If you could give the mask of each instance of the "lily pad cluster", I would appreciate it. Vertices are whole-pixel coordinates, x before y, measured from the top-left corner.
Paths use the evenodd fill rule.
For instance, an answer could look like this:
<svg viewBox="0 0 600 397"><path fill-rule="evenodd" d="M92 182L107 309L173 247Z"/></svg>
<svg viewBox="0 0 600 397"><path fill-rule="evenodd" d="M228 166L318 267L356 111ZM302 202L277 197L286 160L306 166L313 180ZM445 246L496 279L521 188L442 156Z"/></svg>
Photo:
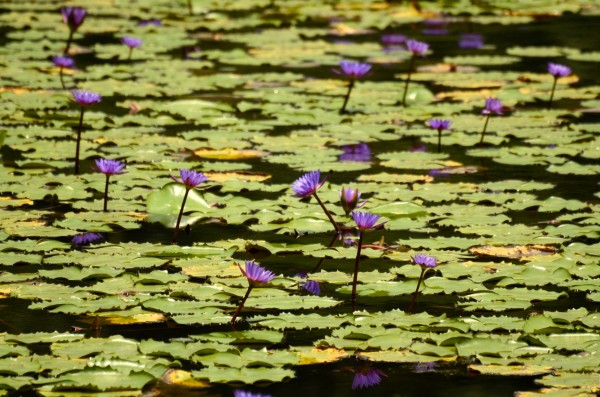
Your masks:
<svg viewBox="0 0 600 397"><path fill-rule="evenodd" d="M521 395L594 396L600 389L600 316L598 183L600 146L597 118L600 90L593 72L600 51L562 33L531 42L520 31L558 32L566 25L583 35L590 34L589 21L599 21L600 7L593 1L414 2L358 1L148 1L143 3L92 1L78 5L47 2L3 4L0 59L0 303L0 395L34 391L42 395L149 395L250 390L272 393L280 382L289 382L310 367L322 372L349 367L339 375L351 390L395 381L386 371L440 372L452 376L459 368L472 374L533 377L540 390L517 392ZM269 280L247 294L249 277L239 270L243 262L257 261L269 271ZM291 186L302 174L318 169L327 180L318 179L318 202ZM72 89L98 93L103 100L83 110L73 100ZM352 209L363 206L372 222L366 234ZM192 172L208 182L201 191L184 182ZM79 171L72 169L76 134L80 134ZM103 159L115 159L115 168L107 169ZM25 308L14 316L10 306ZM106 202L110 174L110 206ZM321 294L310 293L315 282Z"/></svg>

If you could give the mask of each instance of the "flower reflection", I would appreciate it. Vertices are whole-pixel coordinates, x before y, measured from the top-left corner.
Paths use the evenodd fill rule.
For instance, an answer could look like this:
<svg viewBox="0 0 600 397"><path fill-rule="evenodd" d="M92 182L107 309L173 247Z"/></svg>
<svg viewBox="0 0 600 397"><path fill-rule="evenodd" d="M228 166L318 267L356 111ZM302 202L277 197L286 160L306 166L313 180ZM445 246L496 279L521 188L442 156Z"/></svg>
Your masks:
<svg viewBox="0 0 600 397"><path fill-rule="evenodd" d="M448 34L447 26L449 21L445 19L437 18L432 19L427 19L423 21L424 29L423 27L422 33L425 35L444 35Z"/></svg>
<svg viewBox="0 0 600 397"><path fill-rule="evenodd" d="M369 162L371 159L371 151L367 143L362 142L358 144L349 145L345 145L341 147L344 152L339 157L339 161Z"/></svg>
<svg viewBox="0 0 600 397"><path fill-rule="evenodd" d="M367 388L374 386L380 383L383 377L387 377L387 375L381 370L373 368L369 365L366 365L353 370L354 374L354 378L352 384L352 390Z"/></svg>
<svg viewBox="0 0 600 397"><path fill-rule="evenodd" d="M460 35L459 44L458 42L459 48L466 49L478 49L484 46L483 34L471 33L465 33Z"/></svg>

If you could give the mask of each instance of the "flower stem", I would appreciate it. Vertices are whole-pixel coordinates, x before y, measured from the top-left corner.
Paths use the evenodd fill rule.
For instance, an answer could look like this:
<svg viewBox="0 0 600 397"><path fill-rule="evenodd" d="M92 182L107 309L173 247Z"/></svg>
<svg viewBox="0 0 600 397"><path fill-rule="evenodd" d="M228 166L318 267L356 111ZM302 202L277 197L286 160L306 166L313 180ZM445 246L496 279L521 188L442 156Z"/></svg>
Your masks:
<svg viewBox="0 0 600 397"><path fill-rule="evenodd" d="M331 248L334 244L340 234L340 232L336 232L333 236L333 237L328 246L327 247L327 248ZM317 272L324 261L326 257L322 257L314 268L311 273L313 273Z"/></svg>
<svg viewBox="0 0 600 397"><path fill-rule="evenodd" d="M339 112L341 114L347 113L346 112L346 107L349 100L350 95L354 85L355 81L354 79L351 79L348 86L348 90L344 99L344 101L342 107Z"/></svg>
<svg viewBox="0 0 600 397"><path fill-rule="evenodd" d="M252 285L249 285L248 289L247 289L246 293L236 311L232 317L230 321L231 324L234 324L237 317L241 311L252 289Z"/></svg>
<svg viewBox="0 0 600 397"><path fill-rule="evenodd" d="M67 55L69 51L70 47L73 37L74 34L74 30L70 30L69 36L67 41L66 46L64 50L63 55Z"/></svg>
<svg viewBox="0 0 600 397"><path fill-rule="evenodd" d="M130 61L132 56L133 48L134 47L129 47L129 49L127 61Z"/></svg>
<svg viewBox="0 0 600 397"><path fill-rule="evenodd" d="M351 300L353 312L355 310L356 302L356 291L358 278L358 274L360 259L363 237L363 232L359 230L359 239L357 249L357 253L355 262L355 266L353 280Z"/></svg>
<svg viewBox="0 0 600 397"><path fill-rule="evenodd" d="M313 193L314 196L317 200L319 204L324 211L330 221L334 227L336 232L337 233L341 232L339 227L328 210L326 208L323 203L318 196L316 192Z"/></svg>
<svg viewBox="0 0 600 397"><path fill-rule="evenodd" d="M176 225L174 231L172 239L172 243L176 243L177 241L178 234L181 220L183 215L185 205L188 194L190 190L191 189L186 189L178 217Z"/></svg>
<svg viewBox="0 0 600 397"><path fill-rule="evenodd" d="M483 142L485 133L487 129L487 127L491 114L488 114L486 118L486 120L481 134L480 141L479 143L482 144Z"/></svg>
<svg viewBox="0 0 600 397"><path fill-rule="evenodd" d="M555 76L553 84L550 98L548 104L548 109L551 109L552 104L555 91L555 90L557 83L558 78L556 77Z"/></svg>
<svg viewBox="0 0 600 397"><path fill-rule="evenodd" d="M406 106L406 98L408 90L409 83L411 78L412 71L414 66L416 55L413 54L410 63L407 78L405 82L404 92L403 95L401 104L402 106Z"/></svg>
<svg viewBox="0 0 600 397"><path fill-rule="evenodd" d="M442 130L440 129L438 129L438 145L437 150L438 148L438 153L442 152L441 151L441 140Z"/></svg>
<svg viewBox="0 0 600 397"><path fill-rule="evenodd" d="M412 300L406 312L407 314L411 314L415 304L419 289L424 277L426 271L425 267L421 269L421 274L415 292L414 292Z"/></svg>
<svg viewBox="0 0 600 397"><path fill-rule="evenodd" d="M108 173L106 176L105 190L104 195L104 200L103 211L105 212L109 211L107 210L108 196L109 178L110 175Z"/></svg>
<svg viewBox="0 0 600 397"><path fill-rule="evenodd" d="M75 174L78 175L79 173L79 160L80 144L82 128L84 113L85 108L82 106L81 108L79 124L77 134L76 144L75 165Z"/></svg>
<svg viewBox="0 0 600 397"><path fill-rule="evenodd" d="M59 74L61 85L63 89L67 89L66 88L64 81L63 72L63 67L60 67Z"/></svg>
<svg viewBox="0 0 600 397"><path fill-rule="evenodd" d="M187 0L187 3L189 15L193 15L193 9L191 0Z"/></svg>

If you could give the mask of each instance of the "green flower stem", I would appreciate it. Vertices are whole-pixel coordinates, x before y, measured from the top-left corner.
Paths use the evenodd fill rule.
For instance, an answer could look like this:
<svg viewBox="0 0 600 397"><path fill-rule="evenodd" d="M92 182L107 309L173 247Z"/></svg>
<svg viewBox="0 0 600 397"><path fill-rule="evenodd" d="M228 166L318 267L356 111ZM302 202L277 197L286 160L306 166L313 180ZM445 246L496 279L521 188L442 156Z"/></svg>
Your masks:
<svg viewBox="0 0 600 397"><path fill-rule="evenodd" d="M441 140L442 130L440 129L438 129L438 145L437 150L439 154L441 151Z"/></svg>
<svg viewBox="0 0 600 397"><path fill-rule="evenodd" d="M316 199L321 207L324 211L333 226L334 226L336 233L340 233L340 228L335 221L330 213L326 208L323 203L320 199L315 191L313 194Z"/></svg>
<svg viewBox="0 0 600 397"><path fill-rule="evenodd" d="M64 50L63 55L67 55L69 51L71 43L72 43L73 36L74 34L74 30L70 30L69 36L67 41L66 46Z"/></svg>
<svg viewBox="0 0 600 397"><path fill-rule="evenodd" d="M105 189L104 196L104 200L103 211L105 212L109 211L107 209L108 197L109 179L109 174L107 174L106 177Z"/></svg>
<svg viewBox="0 0 600 397"><path fill-rule="evenodd" d="M405 84L404 91L401 104L402 106L406 106L406 98L411 77L412 72L414 65L416 56L414 53L413 55L410 62L407 79L406 78Z"/></svg>
<svg viewBox="0 0 600 397"><path fill-rule="evenodd" d="M331 248L334 244L337 239L340 235L340 232L335 232L332 239L328 245L327 248ZM325 256L321 258L311 273L314 273L318 271L325 259Z"/></svg>
<svg viewBox="0 0 600 397"><path fill-rule="evenodd" d="M82 106L81 108L79 124L77 134L76 144L75 165L75 174L78 175L79 173L79 160L80 144L83 120L85 108Z"/></svg>
<svg viewBox="0 0 600 397"><path fill-rule="evenodd" d="M132 56L133 48L134 47L129 47L129 49L127 61L130 61Z"/></svg>
<svg viewBox="0 0 600 397"><path fill-rule="evenodd" d="M60 67L59 74L61 85L63 89L67 89L66 88L64 81L63 72L63 67Z"/></svg>
<svg viewBox="0 0 600 397"><path fill-rule="evenodd" d="M347 93L346 93L342 107L339 112L341 114L347 113L346 112L346 107L349 100L350 95L352 90L354 86L355 80L353 79L351 79L349 83Z"/></svg>
<svg viewBox="0 0 600 397"><path fill-rule="evenodd" d="M555 93L555 89L557 84L558 78L556 77L555 76L551 92L551 95L548 104L548 109L551 109L552 104L554 95Z"/></svg>
<svg viewBox="0 0 600 397"><path fill-rule="evenodd" d="M187 0L187 3L189 15L193 15L193 11L192 2L191 0Z"/></svg>
<svg viewBox="0 0 600 397"><path fill-rule="evenodd" d="M353 312L355 310L356 302L356 292L358 277L361 250L362 246L363 236L363 232L359 230L359 239L357 249L357 253L355 262L355 266L353 280L351 300Z"/></svg>
<svg viewBox="0 0 600 397"><path fill-rule="evenodd" d="M183 214L186 201L187 198L190 190L186 188L186 189L178 217L176 225L174 231L172 239L172 243L176 243L179 231L180 224Z"/></svg>
<svg viewBox="0 0 600 397"><path fill-rule="evenodd" d="M411 314L414 307L419 290L421 284L424 278L425 273L427 269L426 268L422 268L421 270L421 274L415 292L414 292L412 300L407 310L406 311L407 314Z"/></svg>
<svg viewBox="0 0 600 397"><path fill-rule="evenodd" d="M246 293L236 311L232 317L230 321L231 324L234 324L236 319L241 311L246 301L249 296L252 289L253 288L250 284L246 292Z"/></svg>
<svg viewBox="0 0 600 397"><path fill-rule="evenodd" d="M481 134L480 141L479 143L482 144L484 140L484 136L486 132L488 124L491 114L488 114L486 118L486 120Z"/></svg>

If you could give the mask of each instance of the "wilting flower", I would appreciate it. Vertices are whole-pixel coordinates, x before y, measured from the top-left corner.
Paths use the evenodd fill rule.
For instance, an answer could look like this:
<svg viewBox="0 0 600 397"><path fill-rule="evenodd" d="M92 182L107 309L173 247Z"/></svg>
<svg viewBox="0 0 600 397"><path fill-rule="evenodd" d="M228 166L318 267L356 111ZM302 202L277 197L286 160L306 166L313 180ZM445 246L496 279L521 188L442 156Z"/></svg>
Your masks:
<svg viewBox="0 0 600 397"><path fill-rule="evenodd" d="M426 43L421 41L410 39L406 41L406 46L407 50L411 52L413 55L424 56L427 51L429 48L429 44Z"/></svg>
<svg viewBox="0 0 600 397"><path fill-rule="evenodd" d="M347 215L355 209L360 208L366 204L366 202L359 203L360 198L361 194L358 189L344 188L340 192L341 205Z"/></svg>
<svg viewBox="0 0 600 397"><path fill-rule="evenodd" d="M74 99L79 105L83 106L87 106L95 104L100 103L102 99L101 95L95 92L82 90L73 90L72 93Z"/></svg>
<svg viewBox="0 0 600 397"><path fill-rule="evenodd" d="M196 187L200 184L204 182L209 178L201 172L190 170L180 169L180 178L171 175L171 178L175 181L184 185L186 189L192 189Z"/></svg>
<svg viewBox="0 0 600 397"><path fill-rule="evenodd" d="M367 162L371 160L371 152L370 148L367 143L362 142L358 144L349 145L345 145L340 148L345 152L339 155L339 161L348 161L363 162Z"/></svg>
<svg viewBox="0 0 600 397"><path fill-rule="evenodd" d="M125 167L125 164L120 162L116 160L104 159L98 159L95 161L96 165L93 169L94 171L102 173L106 175L104 198L103 210L107 212L108 195L109 176L113 175L124 174L126 172L121 170Z"/></svg>
<svg viewBox="0 0 600 397"><path fill-rule="evenodd" d="M358 62L347 60L343 60L339 62L340 69L332 69L337 74L352 78L353 79L358 79L365 76L371 70L372 66L371 64Z"/></svg>
<svg viewBox="0 0 600 397"><path fill-rule="evenodd" d="M438 152L442 151L441 150L441 135L443 130L446 130L450 128L451 122L450 120L434 119L430 119L429 118L428 123L430 127L437 130L438 132Z"/></svg>
<svg viewBox="0 0 600 397"><path fill-rule="evenodd" d="M422 267L423 268L433 268L437 267L437 259L434 257L423 254L418 254L411 258L412 259L414 263Z"/></svg>
<svg viewBox="0 0 600 397"><path fill-rule="evenodd" d="M88 12L84 8L78 7L68 7L64 6L60 8L63 20L69 27L69 36L64 50L64 54L68 53L72 40L74 33L77 29L83 22Z"/></svg>
<svg viewBox="0 0 600 397"><path fill-rule="evenodd" d="M382 378L387 376L383 371L370 367L366 367L358 370L354 370L355 374L352 384L352 390L367 388L374 386L380 383Z"/></svg>
<svg viewBox="0 0 600 397"><path fill-rule="evenodd" d="M337 74L342 75L350 78L347 92L345 96L343 104L339 112L341 114L345 113L347 104L349 100L351 92L354 86L355 80L363 77L370 71L372 66L371 64L352 61L346 60L342 60L339 64L341 69L332 69Z"/></svg>
<svg viewBox="0 0 600 397"><path fill-rule="evenodd" d="M100 94L90 91L77 90L73 90L72 94L75 101L77 103L81 106L80 118L76 141L75 168L75 174L79 174L79 158L81 135L82 130L83 126L83 119L84 115L85 107L101 102L102 98Z"/></svg>
<svg viewBox="0 0 600 397"><path fill-rule="evenodd" d="M54 65L54 66L62 68L73 68L75 67L75 63L73 59L69 57L65 56L61 56L57 55L52 57L52 61Z"/></svg>
<svg viewBox="0 0 600 397"><path fill-rule="evenodd" d="M503 113L503 105L499 99L493 98L486 98L485 106L481 113L487 115L485 123L481 134L480 143L481 144L483 143L485 132L486 134L487 127L491 114L502 115Z"/></svg>
<svg viewBox="0 0 600 397"><path fill-rule="evenodd" d="M548 63L548 71L554 78L553 86L552 89L551 94L548 105L548 109L551 108L554 95L558 79L561 77L565 77L571 74L572 72L570 68L564 65L552 63Z"/></svg>
<svg viewBox="0 0 600 397"><path fill-rule="evenodd" d="M256 263L252 261L246 261L244 270L239 264L237 264L241 271L244 276L248 279L249 285L246 293L236 311L232 317L229 323L233 324L241 311L252 289L257 286L266 283L270 282L274 277L275 279L275 274L267 270Z"/></svg>
<svg viewBox="0 0 600 397"><path fill-rule="evenodd" d="M320 169L315 171L311 171L303 175L299 178L292 184L292 188L295 192L294 197L305 197L309 196L313 194L324 184L328 177L323 178L323 180L320 180Z"/></svg>
<svg viewBox="0 0 600 397"><path fill-rule="evenodd" d="M379 217L381 216L367 212L353 211L351 214L359 230L362 231L376 229L380 228L385 222L376 225L377 221L381 218Z"/></svg>
<svg viewBox="0 0 600 397"><path fill-rule="evenodd" d="M85 233L76 235L72 238L71 242L73 246L78 247L91 244L99 241L103 239L105 237L100 233L89 232Z"/></svg>
<svg viewBox="0 0 600 397"><path fill-rule="evenodd" d="M463 49L478 49L484 46L483 35L476 33L465 33L460 35L458 46Z"/></svg>
<svg viewBox="0 0 600 397"><path fill-rule="evenodd" d="M193 189L208 179L202 172L198 172L191 170L180 169L180 178L171 175L171 177L174 181L184 185L186 190L184 194L183 200L177 220L172 239L173 243L177 242L178 233L185 206L186 201L190 190Z"/></svg>
<svg viewBox="0 0 600 397"><path fill-rule="evenodd" d="M481 113L485 115L495 114L498 115L502 115L503 113L503 105L499 99L495 98L487 98L485 104L485 106Z"/></svg>
<svg viewBox="0 0 600 397"><path fill-rule="evenodd" d="M406 312L408 314L412 313L416 300L419 290L420 286L423 281L426 271L430 269L433 269L438 266L437 259L434 257L423 254L418 254L411 258L413 262L421 267L421 272L415 292L413 293L413 297L411 302Z"/></svg>
<svg viewBox="0 0 600 397"><path fill-rule="evenodd" d="M412 56L410 62L409 68L404 88L401 105L404 106L406 105L406 98L411 77L416 59L417 56L425 56L425 54L429 48L429 46L427 43L411 39L406 41L406 46L407 50L411 52Z"/></svg>

